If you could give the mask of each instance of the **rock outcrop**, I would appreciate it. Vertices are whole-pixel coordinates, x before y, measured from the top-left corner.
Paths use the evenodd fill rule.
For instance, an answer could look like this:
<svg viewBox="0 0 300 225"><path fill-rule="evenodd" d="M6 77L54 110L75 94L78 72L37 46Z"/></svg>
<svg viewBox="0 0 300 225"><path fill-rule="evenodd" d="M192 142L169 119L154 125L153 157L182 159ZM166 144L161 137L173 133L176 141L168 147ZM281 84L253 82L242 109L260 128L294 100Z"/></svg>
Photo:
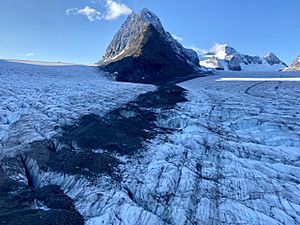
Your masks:
<svg viewBox="0 0 300 225"><path fill-rule="evenodd" d="M285 71L300 71L300 55L289 67L284 70Z"/></svg>
<svg viewBox="0 0 300 225"><path fill-rule="evenodd" d="M167 81L177 77L182 77L193 73L199 69L199 59L197 53L190 49L186 49L172 37L172 35L164 30L159 18L153 13L146 9L144 9L138 14L132 13L125 22L117 33L107 49L105 54L99 64L107 71L116 75L116 79L120 81L138 82L145 83L158 83Z"/></svg>

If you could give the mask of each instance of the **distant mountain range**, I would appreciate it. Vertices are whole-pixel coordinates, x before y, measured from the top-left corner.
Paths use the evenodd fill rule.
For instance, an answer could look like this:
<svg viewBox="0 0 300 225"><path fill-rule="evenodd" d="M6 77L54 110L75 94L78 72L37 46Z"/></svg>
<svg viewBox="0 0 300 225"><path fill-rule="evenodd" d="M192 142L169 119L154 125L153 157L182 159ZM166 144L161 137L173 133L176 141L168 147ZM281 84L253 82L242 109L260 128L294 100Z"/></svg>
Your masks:
<svg viewBox="0 0 300 225"><path fill-rule="evenodd" d="M246 71L275 71L286 68L288 66L284 62L279 59L274 53L270 52L266 55L264 57L254 56L239 53L237 50L227 44L222 45L217 45L209 52L200 56L200 65L206 68L219 70Z"/></svg>

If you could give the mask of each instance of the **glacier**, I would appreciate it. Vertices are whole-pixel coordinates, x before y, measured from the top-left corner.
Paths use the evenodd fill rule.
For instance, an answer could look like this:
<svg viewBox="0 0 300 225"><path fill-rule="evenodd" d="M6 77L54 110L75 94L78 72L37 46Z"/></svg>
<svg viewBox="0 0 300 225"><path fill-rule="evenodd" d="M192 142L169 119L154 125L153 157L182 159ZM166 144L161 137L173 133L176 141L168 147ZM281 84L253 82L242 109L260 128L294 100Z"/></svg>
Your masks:
<svg viewBox="0 0 300 225"><path fill-rule="evenodd" d="M52 185L61 189L66 196L74 201L74 206L84 219L84 223L90 225L106 224L173 225L216 224L258 224L265 225L300 224L300 82L280 80L280 78L300 79L300 73L263 72L219 72L180 83L162 90L165 98L157 93L162 89L152 85L115 82L94 66L63 65L35 65L16 62L0 61L0 75L2 82L0 89L0 135L0 147L1 171L10 179L22 185L30 184L35 189L46 188ZM99 173L90 177L91 170L84 168L74 168L73 172L60 171L31 154L31 147L46 140L59 140L64 126L81 125L76 121L83 116L92 114L107 119L125 119L139 117L139 111L152 113L155 117L149 119L156 124L144 132L157 132L143 141L142 149L132 154L123 154L100 147L95 149L83 159L94 163L93 154L105 154L120 161L113 173ZM31 204L34 209L49 212L53 208L45 202L35 199ZM24 168L20 169L12 166L8 161L21 155ZM82 148L75 142L72 154L79 154ZM61 149L57 148L53 154L60 154ZM170 105L170 99L176 99ZM9 195L15 195L16 190Z"/></svg>
<svg viewBox="0 0 300 225"><path fill-rule="evenodd" d="M5 154L14 153L23 148L29 143L35 140L41 139L45 136L50 137L60 132L57 128L63 124L68 124L82 115L93 113L99 115L103 115L107 112L121 105L143 93L155 89L155 86L126 83L119 83L113 81L95 66L70 65L56 63L48 64L36 62L27 62L0 60L0 75L1 79L0 96L1 105L0 112L0 133L1 149Z"/></svg>

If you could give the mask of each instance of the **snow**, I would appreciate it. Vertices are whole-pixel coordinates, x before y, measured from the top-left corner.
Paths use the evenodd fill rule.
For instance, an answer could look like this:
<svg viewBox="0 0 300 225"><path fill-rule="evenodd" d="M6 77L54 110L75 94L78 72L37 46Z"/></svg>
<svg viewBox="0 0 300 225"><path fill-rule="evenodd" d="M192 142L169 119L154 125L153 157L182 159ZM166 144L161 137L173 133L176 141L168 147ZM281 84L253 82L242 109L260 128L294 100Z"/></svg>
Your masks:
<svg viewBox="0 0 300 225"><path fill-rule="evenodd" d="M126 49L123 50L119 53L109 59L104 60L103 62L105 62L107 60L112 61L116 59L120 56L125 53Z"/></svg>
<svg viewBox="0 0 300 225"><path fill-rule="evenodd" d="M218 45L214 46L213 51L214 52L216 57L220 59L223 59L223 61L226 57L228 55L237 53L235 49L231 48L228 44L223 44L225 45Z"/></svg>
<svg viewBox="0 0 300 225"><path fill-rule="evenodd" d="M237 68L243 71L256 71L261 72L274 71L278 71L287 67L287 65L278 58L275 54L271 52L267 53L264 57L245 55L240 53L235 49L231 47L227 44L223 45L215 45L210 52L200 56L200 65L206 68L217 69L222 69L226 71L231 70L237 70Z"/></svg>
<svg viewBox="0 0 300 225"><path fill-rule="evenodd" d="M59 62L51 62L41 61L25 60L24 60L7 59L3 61L5 61L13 63L19 63L32 65L47 66L81 66L78 64L71 63ZM95 64L91 64L89 65L82 65L83 66L96 66Z"/></svg>
<svg viewBox="0 0 300 225"><path fill-rule="evenodd" d="M1 152L13 154L26 146L26 144L34 140L41 139L41 135L48 136L54 135L60 130L55 130L55 127L59 127L85 114L94 113L98 115L103 115L109 111L131 100L140 94L155 89L150 85L144 85L125 83L118 83L106 78L104 73L94 66L73 65L57 63L30 62L10 61L0 60L0 77L1 81L0 94L0 140ZM0 158L5 155L1 154Z"/></svg>
<svg viewBox="0 0 300 225"><path fill-rule="evenodd" d="M243 71L257 71L259 72L278 71L284 68L285 68L285 66L281 64L276 64L272 65L268 64L264 59L262 63L263 64L252 64L244 65L246 64L241 64L241 67Z"/></svg>
<svg viewBox="0 0 300 225"><path fill-rule="evenodd" d="M244 78L241 77L237 78L231 78L227 77L229 78L221 78L215 81L300 81L300 78L296 77L292 77L280 78L282 77L274 78L246 78L248 77Z"/></svg>

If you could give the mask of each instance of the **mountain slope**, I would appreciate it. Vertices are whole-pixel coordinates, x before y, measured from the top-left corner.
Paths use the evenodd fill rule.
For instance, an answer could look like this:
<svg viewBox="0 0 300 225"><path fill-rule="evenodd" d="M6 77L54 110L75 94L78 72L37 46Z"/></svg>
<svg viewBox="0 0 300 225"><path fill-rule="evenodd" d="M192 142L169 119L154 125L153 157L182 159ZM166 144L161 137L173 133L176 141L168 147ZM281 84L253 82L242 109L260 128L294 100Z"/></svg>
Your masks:
<svg viewBox="0 0 300 225"><path fill-rule="evenodd" d="M289 67L284 70L285 71L300 71L300 55Z"/></svg>
<svg viewBox="0 0 300 225"><path fill-rule="evenodd" d="M204 67L213 69L222 70L228 70L239 71L243 70L248 71L275 71L287 67L287 65L278 58L275 54L270 52L262 58L258 56L252 56L239 53L237 50L226 44L224 45L218 45L213 48L212 51L200 56L200 65Z"/></svg>
<svg viewBox="0 0 300 225"><path fill-rule="evenodd" d="M117 80L122 81L149 83L155 83L169 80L178 76L184 76L193 73L199 69L199 60L196 52L190 49L186 49L172 37L169 33L165 31L158 17L153 13L146 9L144 9L138 14L132 13L125 22L117 33L107 49L105 54L99 64L106 70L117 75Z"/></svg>

